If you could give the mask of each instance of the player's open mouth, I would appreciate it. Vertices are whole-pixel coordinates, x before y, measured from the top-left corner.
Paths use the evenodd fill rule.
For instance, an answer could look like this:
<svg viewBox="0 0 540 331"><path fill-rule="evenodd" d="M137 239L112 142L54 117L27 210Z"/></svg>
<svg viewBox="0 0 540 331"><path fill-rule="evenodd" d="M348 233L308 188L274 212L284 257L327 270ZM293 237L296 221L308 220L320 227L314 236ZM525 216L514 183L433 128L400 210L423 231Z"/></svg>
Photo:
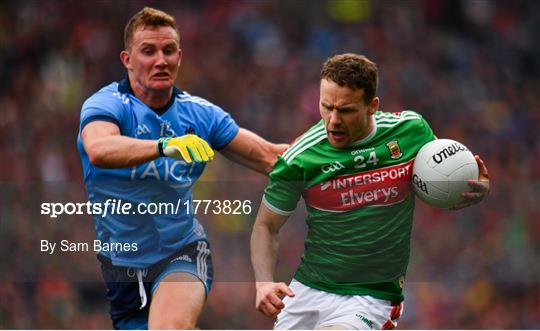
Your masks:
<svg viewBox="0 0 540 331"><path fill-rule="evenodd" d="M331 139L338 141L342 141L346 139L346 135L345 133L340 131L335 131L331 130L327 132L329 133L328 134Z"/></svg>
<svg viewBox="0 0 540 331"><path fill-rule="evenodd" d="M171 76L167 73L163 72L161 73L157 73L152 76L152 78L157 79L169 79L170 77Z"/></svg>

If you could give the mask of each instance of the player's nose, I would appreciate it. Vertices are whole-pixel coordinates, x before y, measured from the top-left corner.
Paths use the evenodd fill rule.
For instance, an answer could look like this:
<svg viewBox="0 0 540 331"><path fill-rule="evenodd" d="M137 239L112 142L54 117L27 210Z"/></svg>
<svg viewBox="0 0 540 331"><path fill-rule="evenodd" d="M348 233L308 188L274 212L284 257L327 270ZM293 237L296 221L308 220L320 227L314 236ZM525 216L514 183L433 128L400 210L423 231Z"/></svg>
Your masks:
<svg viewBox="0 0 540 331"><path fill-rule="evenodd" d="M167 66L167 62L163 53L164 52L158 52L157 58L155 64L156 67L163 68Z"/></svg>
<svg viewBox="0 0 540 331"><path fill-rule="evenodd" d="M330 115L330 119L329 120L330 124L334 126L342 124L341 123L341 118L337 111L333 110Z"/></svg>

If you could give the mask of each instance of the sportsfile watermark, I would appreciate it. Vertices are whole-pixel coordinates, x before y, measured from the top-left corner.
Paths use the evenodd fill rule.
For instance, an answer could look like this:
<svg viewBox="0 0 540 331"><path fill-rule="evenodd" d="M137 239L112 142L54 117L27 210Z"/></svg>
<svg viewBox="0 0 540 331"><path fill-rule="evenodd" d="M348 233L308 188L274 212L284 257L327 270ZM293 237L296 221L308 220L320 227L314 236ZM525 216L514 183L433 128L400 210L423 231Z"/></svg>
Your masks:
<svg viewBox="0 0 540 331"><path fill-rule="evenodd" d="M42 281L44 272L27 272L31 266L54 266L54 273L72 282L103 282L94 258L97 253L118 252L137 255L147 251L147 238L155 233L143 226L134 226L132 230L137 237L124 237L114 240L97 236L92 218L103 220L113 225L150 224L136 218L159 218L159 216L138 215L136 202L145 202L150 212L165 212L166 203L180 204L179 214L160 219L166 227L174 222L183 222L178 217L192 217L187 212L200 214L194 216L209 237L214 263L218 282L252 282L249 260L249 241L253 224L267 183L262 177L260 181L203 181L194 190L192 203L184 205L189 193L158 189L147 183L101 182L99 188L101 193L120 187L123 192L141 192L142 198L117 197L116 205L110 199L106 217L102 218L106 200L112 196L97 198L89 197L79 182L27 184L0 183L0 248L4 253L0 262L0 278L16 283ZM492 236L479 236L494 215L505 216L498 220L499 227L487 229L493 234L516 226L527 229L536 224L535 212L539 210L540 181L513 181L504 179L496 182L496 188L482 203L457 211L437 210L418 199L415 204L414 229L410 245L411 254L405 289L417 282L433 282L471 283L474 275L487 274L501 286L516 284L532 286L538 283L539 267L529 232L519 232L516 238L519 250L511 251L504 245L493 246ZM308 196L316 203L330 203L333 208L367 206L373 210L381 208L377 204L385 203L389 191L388 203L394 198L394 177L402 178L400 173L387 168L389 176L360 174L356 177L340 176L328 182L317 185L317 195ZM302 200L280 232L283 242L292 244L282 245L280 268L277 276L284 279L294 273L304 251L303 239L307 233L306 220L309 211ZM103 202L101 215L76 215L77 209L86 214L99 213L99 208L85 202ZM371 252L386 251L388 242L376 246L374 241L369 247ZM518 219L508 216L517 210L527 211ZM430 240L435 243L444 243L444 258L440 258L440 245L430 245ZM344 277L344 281L355 281L356 273ZM447 268L449 257L459 268ZM111 212L117 214L123 210L130 215L109 216ZM325 202L318 194L332 193ZM383 187L368 187L380 183L393 183ZM379 272L385 276L392 271L388 268ZM328 211L328 221L338 213ZM497 260L480 258L483 256L496 256ZM251 206L250 215L235 215L232 213L248 213ZM494 267L500 268L503 272L493 272ZM132 207L121 207L129 201ZM64 209L52 203L62 203ZM214 215L222 212L232 215ZM363 221L354 219L359 224Z"/></svg>
<svg viewBox="0 0 540 331"><path fill-rule="evenodd" d="M63 203L57 202L45 202L41 203L40 213L55 219L62 215L97 215L104 218L110 215L164 215L195 214L234 215L249 215L252 211L252 200L214 200L207 199L201 200L196 199L190 200L185 200L179 199L174 202L162 202L134 203L120 199L108 199L103 202L67 202Z"/></svg>

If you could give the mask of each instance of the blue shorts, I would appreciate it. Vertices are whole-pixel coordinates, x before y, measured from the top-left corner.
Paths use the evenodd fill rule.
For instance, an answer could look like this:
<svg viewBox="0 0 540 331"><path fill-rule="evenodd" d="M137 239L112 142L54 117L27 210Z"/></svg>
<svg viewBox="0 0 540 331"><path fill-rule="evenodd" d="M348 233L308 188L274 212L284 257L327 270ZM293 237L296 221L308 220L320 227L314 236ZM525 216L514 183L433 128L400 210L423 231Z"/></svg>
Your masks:
<svg viewBox="0 0 540 331"><path fill-rule="evenodd" d="M166 276L172 273L188 273L197 277L204 284L207 296L211 288L213 276L213 268L210 251L209 244L206 240L200 240L187 245L174 254L145 269L140 269L128 267L113 266L108 258L100 254L96 255L101 263L102 273L107 286L107 298L110 303L110 315L115 329L148 329L148 315L152 295L161 280Z"/></svg>

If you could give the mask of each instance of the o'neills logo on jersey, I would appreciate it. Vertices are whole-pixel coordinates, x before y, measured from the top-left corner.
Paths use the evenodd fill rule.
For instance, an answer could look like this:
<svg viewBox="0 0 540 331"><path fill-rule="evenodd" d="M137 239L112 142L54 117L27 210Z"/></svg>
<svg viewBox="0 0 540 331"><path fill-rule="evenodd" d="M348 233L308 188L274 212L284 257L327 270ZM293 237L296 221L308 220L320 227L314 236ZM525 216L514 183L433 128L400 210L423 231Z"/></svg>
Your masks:
<svg viewBox="0 0 540 331"><path fill-rule="evenodd" d="M404 200L411 192L410 182L413 160L401 164L383 168L349 175L345 175L334 177L329 180L308 188L304 197L307 204L312 207L322 210L339 212L353 210L365 206L391 205Z"/></svg>

